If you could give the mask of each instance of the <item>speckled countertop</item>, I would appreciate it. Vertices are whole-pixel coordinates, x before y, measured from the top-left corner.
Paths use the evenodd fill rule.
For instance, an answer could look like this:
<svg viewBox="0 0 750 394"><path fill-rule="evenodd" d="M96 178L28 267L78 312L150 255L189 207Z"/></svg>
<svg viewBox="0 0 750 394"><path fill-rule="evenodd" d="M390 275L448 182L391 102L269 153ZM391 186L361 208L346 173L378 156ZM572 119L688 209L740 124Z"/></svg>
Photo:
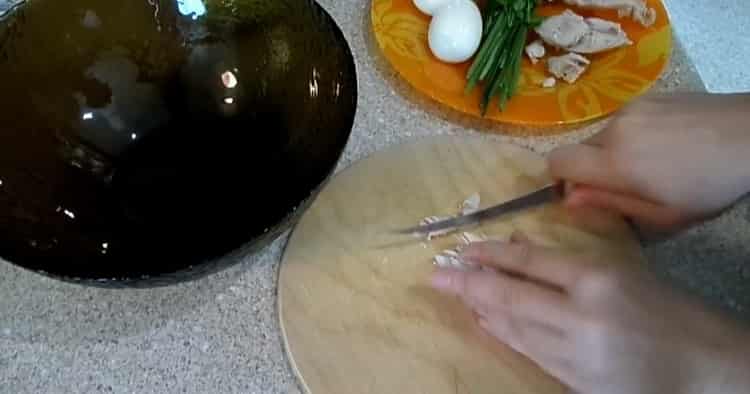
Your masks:
<svg viewBox="0 0 750 394"><path fill-rule="evenodd" d="M708 91L720 93L750 92L750 71L747 66L750 61L750 35L740 33L750 29L750 8L745 0L714 0L709 2L702 0L663 0L671 16L673 28L683 39L687 56L694 65ZM732 39L722 39L730 36Z"/></svg>
<svg viewBox="0 0 750 394"><path fill-rule="evenodd" d="M257 254L239 256L237 265L201 280L165 288L138 290L106 290L66 284L28 272L0 260L0 393L51 393L55 392L106 393L296 393L300 391L283 351L275 308L275 285L278 263L287 234ZM471 120L444 110L413 93L387 67L377 51L369 29L369 2L353 0L320 0L340 25L353 49L359 72L359 109L351 139L339 168L376 150L418 136L445 134L477 134L514 142L543 153L560 143L576 141L599 129L598 123L555 138L518 138L501 136L499 132L519 132ZM647 253L662 274L743 316L750 305L750 293L742 286L750 276L750 264L744 269L741 263L749 256L748 207L742 204L715 221L667 242L648 244ZM703 86L678 41L671 66L656 89L690 91L703 90Z"/></svg>

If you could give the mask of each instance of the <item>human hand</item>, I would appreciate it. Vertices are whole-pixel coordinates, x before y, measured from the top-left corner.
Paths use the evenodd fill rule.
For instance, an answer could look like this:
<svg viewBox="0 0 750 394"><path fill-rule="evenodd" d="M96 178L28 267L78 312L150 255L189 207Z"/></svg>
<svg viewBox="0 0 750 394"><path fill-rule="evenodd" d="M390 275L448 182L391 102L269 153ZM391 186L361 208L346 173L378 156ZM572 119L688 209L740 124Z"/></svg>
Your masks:
<svg viewBox="0 0 750 394"><path fill-rule="evenodd" d="M614 118L607 128L583 144L564 146L552 152L549 157L549 170L552 176L576 184L566 199L567 204L578 206L584 205L614 210L642 225L657 230L675 230L716 215L750 190L750 130L746 118L750 110L750 95L724 95L691 94L643 98L624 110Z"/></svg>
<svg viewBox="0 0 750 394"><path fill-rule="evenodd" d="M729 394L750 392L750 353L748 349L748 333L732 321L709 310L698 302L662 286L645 272L626 264L604 264L589 256L565 254L515 237L510 243L488 242L472 244L461 254L465 261L493 268L489 270L463 271L439 270L433 278L433 286L446 293L458 296L475 312L479 326L500 341L527 357L574 392L582 394L681 394L716 393Z"/></svg>

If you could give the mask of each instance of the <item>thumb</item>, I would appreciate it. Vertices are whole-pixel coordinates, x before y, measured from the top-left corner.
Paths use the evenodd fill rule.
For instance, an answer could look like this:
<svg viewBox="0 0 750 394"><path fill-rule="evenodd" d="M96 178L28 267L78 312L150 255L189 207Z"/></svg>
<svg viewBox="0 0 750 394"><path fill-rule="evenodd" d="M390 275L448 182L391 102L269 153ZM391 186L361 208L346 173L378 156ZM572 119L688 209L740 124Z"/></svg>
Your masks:
<svg viewBox="0 0 750 394"><path fill-rule="evenodd" d="M583 185L578 185L567 195L566 205L574 207L586 206L614 211L625 216L642 225L656 230L671 231L684 226L691 221L691 216L680 210L635 197Z"/></svg>

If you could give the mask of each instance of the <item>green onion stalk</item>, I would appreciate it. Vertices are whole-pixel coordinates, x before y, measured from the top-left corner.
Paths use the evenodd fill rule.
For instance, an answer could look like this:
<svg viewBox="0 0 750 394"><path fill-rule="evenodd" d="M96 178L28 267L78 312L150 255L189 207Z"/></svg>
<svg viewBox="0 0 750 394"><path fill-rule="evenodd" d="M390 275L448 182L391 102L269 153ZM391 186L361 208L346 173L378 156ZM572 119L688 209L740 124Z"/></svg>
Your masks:
<svg viewBox="0 0 750 394"><path fill-rule="evenodd" d="M535 13L536 8L539 0L488 0L483 19L484 28L481 45L467 73L467 84L464 92L469 95L479 83L483 83L483 92L480 107L482 116L485 115L489 104L493 98L497 98L500 111L504 110L507 102L515 94L520 76L521 65L527 34L542 22L542 18Z"/></svg>

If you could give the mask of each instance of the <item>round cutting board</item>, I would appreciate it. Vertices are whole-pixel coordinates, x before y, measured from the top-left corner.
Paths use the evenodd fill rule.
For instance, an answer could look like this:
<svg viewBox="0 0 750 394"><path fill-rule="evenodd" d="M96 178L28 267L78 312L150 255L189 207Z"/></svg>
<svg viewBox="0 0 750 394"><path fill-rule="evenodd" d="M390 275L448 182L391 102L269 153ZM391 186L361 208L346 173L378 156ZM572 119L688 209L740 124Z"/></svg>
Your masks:
<svg viewBox="0 0 750 394"><path fill-rule="evenodd" d="M542 157L518 147L473 138L437 137L397 146L372 155L334 177L299 222L286 248L279 274L279 314L288 356L306 391L316 394L389 393L471 394L494 393L564 393L564 387L523 356L481 334L470 314L457 300L434 292L427 283L433 268L431 260L436 253L457 243L453 235L428 241L391 235L388 230L411 225L429 215L453 215L466 197L478 191L484 207L518 196L549 182ZM639 245L624 221L600 212L589 211L572 214L554 204L482 225L478 230L491 237L505 239L517 228L539 243L562 248L579 249L619 257L613 260L642 261Z"/></svg>

